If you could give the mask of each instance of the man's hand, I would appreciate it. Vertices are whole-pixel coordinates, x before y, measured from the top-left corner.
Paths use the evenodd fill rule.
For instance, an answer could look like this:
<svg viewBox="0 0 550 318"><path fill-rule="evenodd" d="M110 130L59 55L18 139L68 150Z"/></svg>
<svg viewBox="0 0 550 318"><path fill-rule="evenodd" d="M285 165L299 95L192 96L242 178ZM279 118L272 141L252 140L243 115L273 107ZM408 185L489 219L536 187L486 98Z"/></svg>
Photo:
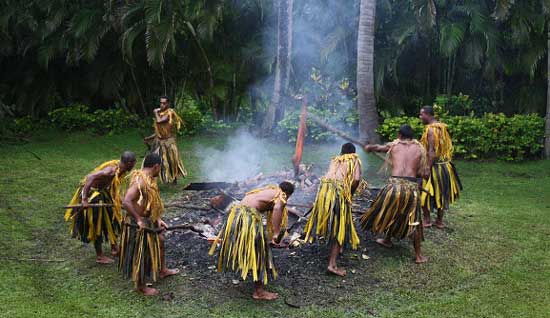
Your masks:
<svg viewBox="0 0 550 318"><path fill-rule="evenodd" d="M421 176L425 179L428 179L430 176L430 168L428 167L424 167L421 172Z"/></svg>
<svg viewBox="0 0 550 318"><path fill-rule="evenodd" d="M155 108L154 111L154 113L156 113L160 112L161 109L159 108Z"/></svg>
<svg viewBox="0 0 550 318"><path fill-rule="evenodd" d="M138 228L139 231L143 231L145 227L145 225L143 221L142 220L138 220L137 222Z"/></svg>
<svg viewBox="0 0 550 318"><path fill-rule="evenodd" d="M288 246L288 244L285 244L281 242L277 243L276 241L276 237L275 239L274 237L270 243L270 245L274 248L287 248Z"/></svg>
<svg viewBox="0 0 550 318"><path fill-rule="evenodd" d="M166 230L168 226L167 225L164 221L159 219L159 221L157 223L158 227L162 229L162 230Z"/></svg>
<svg viewBox="0 0 550 318"><path fill-rule="evenodd" d="M370 152L371 150L371 145L365 145L364 148L365 153L366 152Z"/></svg>
<svg viewBox="0 0 550 318"><path fill-rule="evenodd" d="M83 198L85 199L82 199L81 206L82 204L82 209L86 209L90 206L89 205L87 198Z"/></svg>

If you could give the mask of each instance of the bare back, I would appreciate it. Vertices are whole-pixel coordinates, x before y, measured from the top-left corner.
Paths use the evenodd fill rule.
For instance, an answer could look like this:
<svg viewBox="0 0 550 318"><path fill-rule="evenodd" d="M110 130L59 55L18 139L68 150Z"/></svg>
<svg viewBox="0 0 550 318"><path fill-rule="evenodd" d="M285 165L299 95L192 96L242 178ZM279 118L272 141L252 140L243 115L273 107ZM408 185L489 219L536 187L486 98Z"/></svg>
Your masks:
<svg viewBox="0 0 550 318"><path fill-rule="evenodd" d="M343 163L345 162L332 160L330 164L327 172L324 177L328 179L335 180L343 180L347 174L348 165ZM354 165L355 169L354 174L354 180L357 181L361 179L361 173L360 166L355 158L355 163Z"/></svg>
<svg viewBox="0 0 550 318"><path fill-rule="evenodd" d="M254 208L259 211L262 212L268 211L272 209L274 205L273 200L277 194L277 191L273 189L265 189L256 193L248 194L241 200L241 204L249 207Z"/></svg>
<svg viewBox="0 0 550 318"><path fill-rule="evenodd" d="M421 167L422 158L422 154L421 145L413 143L406 144L404 143L398 143L392 147L391 152L392 176L415 177L419 175Z"/></svg>

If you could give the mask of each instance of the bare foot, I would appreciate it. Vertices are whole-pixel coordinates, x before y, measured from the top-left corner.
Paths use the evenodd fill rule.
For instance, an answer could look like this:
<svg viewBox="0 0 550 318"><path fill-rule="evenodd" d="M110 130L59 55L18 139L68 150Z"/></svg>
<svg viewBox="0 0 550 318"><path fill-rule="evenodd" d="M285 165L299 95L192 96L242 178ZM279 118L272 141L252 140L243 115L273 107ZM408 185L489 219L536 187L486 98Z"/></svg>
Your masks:
<svg viewBox="0 0 550 318"><path fill-rule="evenodd" d="M113 246L111 249L111 256L116 257L118 257L120 253L120 251L118 247L117 246Z"/></svg>
<svg viewBox="0 0 550 318"><path fill-rule="evenodd" d="M278 293L273 293L262 289L260 290L255 290L255 291L252 296L254 298L252 299L261 300L274 300L278 298Z"/></svg>
<svg viewBox="0 0 550 318"><path fill-rule="evenodd" d="M177 269L169 269L165 268L167 269L161 270L160 274L160 278L165 278L169 276L175 275L180 273L180 270L176 268Z"/></svg>
<svg viewBox="0 0 550 318"><path fill-rule="evenodd" d="M114 263L114 260L108 257L104 256L98 256L96 259L96 263L99 264L109 264Z"/></svg>
<svg viewBox="0 0 550 318"><path fill-rule="evenodd" d="M432 225L431 221L428 221L424 220L423 225L424 228L431 228L433 224Z"/></svg>
<svg viewBox="0 0 550 318"><path fill-rule="evenodd" d="M441 221L437 221L436 220L435 225L438 229L443 229L445 228L445 224Z"/></svg>
<svg viewBox="0 0 550 318"><path fill-rule="evenodd" d="M387 248L391 248L393 245L393 244L390 239L388 239L384 238L384 239L381 238L376 240L377 243Z"/></svg>
<svg viewBox="0 0 550 318"><path fill-rule="evenodd" d="M416 257L415 263L418 264L426 263L428 260L427 258L421 255Z"/></svg>
<svg viewBox="0 0 550 318"><path fill-rule="evenodd" d="M338 276L342 277L346 276L346 271L344 269L336 268L338 267L329 266L327 269L328 272Z"/></svg>
<svg viewBox="0 0 550 318"><path fill-rule="evenodd" d="M159 294L159 290L154 288L143 286L145 287L138 288L138 290L137 291L141 293L145 296L153 296Z"/></svg>

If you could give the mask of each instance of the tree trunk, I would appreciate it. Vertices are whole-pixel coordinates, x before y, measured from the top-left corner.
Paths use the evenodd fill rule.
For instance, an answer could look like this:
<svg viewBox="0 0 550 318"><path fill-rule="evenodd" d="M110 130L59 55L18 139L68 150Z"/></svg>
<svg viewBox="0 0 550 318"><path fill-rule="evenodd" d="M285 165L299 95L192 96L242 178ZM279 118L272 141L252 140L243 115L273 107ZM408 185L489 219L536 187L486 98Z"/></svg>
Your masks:
<svg viewBox="0 0 550 318"><path fill-rule="evenodd" d="M293 0L281 0L275 3L278 18L277 27L278 32L277 41L276 64L273 92L270 105L267 110L262 126L262 133L265 137L271 133L276 123L284 117L284 106L281 102L284 93L288 85L288 79L290 72L290 51L292 43L291 25Z"/></svg>
<svg viewBox="0 0 550 318"><path fill-rule="evenodd" d="M376 0L361 0L358 32L357 49L357 86L358 96L357 103L359 118L359 138L362 143L379 143L380 138L376 131L378 127L378 114L376 108L376 104L374 90L374 44L375 22Z"/></svg>
<svg viewBox="0 0 550 318"><path fill-rule="evenodd" d="M547 105L545 121L545 136L544 151L546 159L550 159L550 26L548 26L547 43L547 100Z"/></svg>

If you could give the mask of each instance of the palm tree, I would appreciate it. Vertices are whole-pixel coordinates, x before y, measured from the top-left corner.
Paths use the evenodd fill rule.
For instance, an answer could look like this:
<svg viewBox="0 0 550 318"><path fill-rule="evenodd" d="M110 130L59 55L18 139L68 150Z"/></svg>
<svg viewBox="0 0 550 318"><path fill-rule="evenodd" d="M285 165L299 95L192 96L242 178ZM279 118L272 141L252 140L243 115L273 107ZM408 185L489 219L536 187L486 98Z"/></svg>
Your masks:
<svg viewBox="0 0 550 318"><path fill-rule="evenodd" d="M275 2L277 17L277 49L273 91L271 101L267 110L262 126L262 133L266 136L271 133L276 123L282 119L284 115L284 105L281 101L284 94L288 87L290 72L292 40L292 26L293 0L282 0Z"/></svg>
<svg viewBox="0 0 550 318"><path fill-rule="evenodd" d="M378 143L380 139L376 131L378 124L378 115L376 107L374 84L374 44L375 22L376 0L361 0L360 7L357 47L357 105L359 117L359 137L361 142L366 143Z"/></svg>

